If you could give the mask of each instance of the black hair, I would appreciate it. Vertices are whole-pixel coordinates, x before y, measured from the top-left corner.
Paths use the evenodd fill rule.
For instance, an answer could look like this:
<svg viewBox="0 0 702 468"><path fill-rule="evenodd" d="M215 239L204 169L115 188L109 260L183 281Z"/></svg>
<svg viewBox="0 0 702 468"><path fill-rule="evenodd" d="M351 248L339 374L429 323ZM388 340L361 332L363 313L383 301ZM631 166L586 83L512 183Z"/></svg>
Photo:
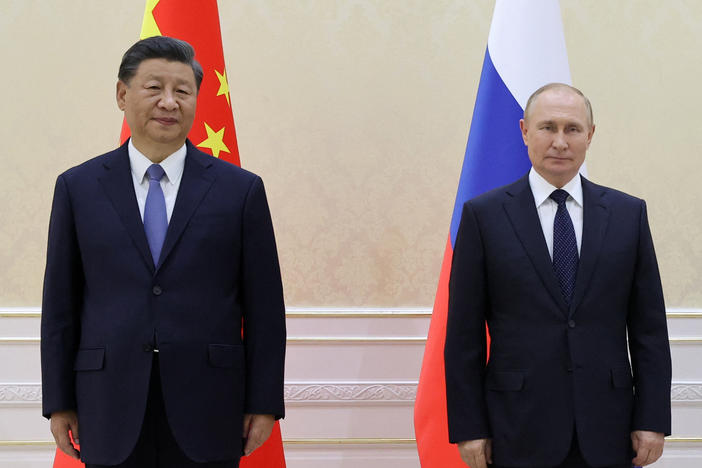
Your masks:
<svg viewBox="0 0 702 468"><path fill-rule="evenodd" d="M203 78L203 70L201 66L195 59L195 53L194 49L188 42L170 37L164 36L155 36L138 41L127 50L123 56L118 73L118 79L128 85L130 80L134 77L141 62L148 59L162 59L184 63L191 66L194 73L198 92Z"/></svg>

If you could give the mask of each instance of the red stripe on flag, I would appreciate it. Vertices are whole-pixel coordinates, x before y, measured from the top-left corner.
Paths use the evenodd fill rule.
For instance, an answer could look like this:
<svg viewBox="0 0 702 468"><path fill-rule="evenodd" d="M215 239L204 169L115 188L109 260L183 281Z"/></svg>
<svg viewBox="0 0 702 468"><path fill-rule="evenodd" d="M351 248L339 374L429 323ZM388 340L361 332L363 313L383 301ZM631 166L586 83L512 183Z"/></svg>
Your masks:
<svg viewBox="0 0 702 468"><path fill-rule="evenodd" d="M452 263L453 251L449 237L447 242L431 319L415 401L414 414L415 433L421 468L467 468L461 459L456 445L449 443L448 430L444 352L448 311L449 291L449 281ZM487 335L487 344L489 352L489 334Z"/></svg>
<svg viewBox="0 0 702 468"><path fill-rule="evenodd" d="M455 445L449 443L447 413L444 356L443 358L448 310L448 288L453 252L450 240L448 238L443 261L422 365L415 403L414 414L415 433L421 466L425 468L466 468Z"/></svg>

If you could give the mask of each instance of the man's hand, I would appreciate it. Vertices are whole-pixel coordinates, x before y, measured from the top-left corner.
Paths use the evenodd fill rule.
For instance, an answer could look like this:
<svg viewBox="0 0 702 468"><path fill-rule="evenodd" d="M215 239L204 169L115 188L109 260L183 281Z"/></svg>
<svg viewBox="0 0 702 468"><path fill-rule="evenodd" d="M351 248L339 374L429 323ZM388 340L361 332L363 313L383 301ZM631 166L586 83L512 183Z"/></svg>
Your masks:
<svg viewBox="0 0 702 468"><path fill-rule="evenodd" d="M632 445L633 449L636 453L636 455L632 462L635 466L645 466L653 463L661 457L664 445L664 434L650 431L634 431L631 433Z"/></svg>
<svg viewBox="0 0 702 468"><path fill-rule="evenodd" d="M72 410L51 413L50 421L50 429L59 449L68 455L76 459L80 459L80 455L71 442L69 431L72 433L74 441L79 444L79 438L77 414Z"/></svg>
<svg viewBox="0 0 702 468"><path fill-rule="evenodd" d="M457 444L461 458L470 468L487 468L487 463L492 464L492 443L491 439L477 439L460 442Z"/></svg>
<svg viewBox="0 0 702 468"><path fill-rule="evenodd" d="M270 435L274 425L275 419L273 415L249 414L244 414L243 430L243 434L246 439L246 444L244 448L244 455L247 456L249 455L266 441Z"/></svg>

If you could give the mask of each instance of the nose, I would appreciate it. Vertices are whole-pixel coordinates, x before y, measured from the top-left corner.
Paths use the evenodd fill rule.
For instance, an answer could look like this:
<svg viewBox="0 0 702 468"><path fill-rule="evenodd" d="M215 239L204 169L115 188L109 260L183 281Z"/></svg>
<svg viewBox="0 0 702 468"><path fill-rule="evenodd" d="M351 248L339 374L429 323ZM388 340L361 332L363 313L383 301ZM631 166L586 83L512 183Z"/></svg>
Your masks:
<svg viewBox="0 0 702 468"><path fill-rule="evenodd" d="M175 110L178 106L174 93L170 90L165 90L161 97L159 101L159 107L169 111Z"/></svg>
<svg viewBox="0 0 702 468"><path fill-rule="evenodd" d="M556 149L560 151L567 149L568 145L567 141L563 132L559 130L554 136L552 146Z"/></svg>

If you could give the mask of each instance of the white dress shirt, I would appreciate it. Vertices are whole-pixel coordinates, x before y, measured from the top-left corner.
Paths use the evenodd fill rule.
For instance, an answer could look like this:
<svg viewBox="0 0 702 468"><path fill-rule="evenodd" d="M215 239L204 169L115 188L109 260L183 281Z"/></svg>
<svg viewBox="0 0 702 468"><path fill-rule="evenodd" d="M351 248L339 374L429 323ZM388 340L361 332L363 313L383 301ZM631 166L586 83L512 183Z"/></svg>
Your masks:
<svg viewBox="0 0 702 468"><path fill-rule="evenodd" d="M163 160L159 165L164 169L165 174L160 183L164 195L167 213L167 220L170 222L183 172L187 150L185 144L183 146ZM128 151L130 164L134 187L142 221L144 217L145 204L149 186L149 181L145 171L153 164L148 158L135 147L130 139L128 145Z"/></svg>
<svg viewBox="0 0 702 468"><path fill-rule="evenodd" d="M555 201L550 198L551 193L558 189L547 181L537 172L532 168L529 174L529 183L535 202L542 229L551 258L553 258L553 233L554 221L558 205ZM583 218L583 197L581 177L579 173L561 188L570 194L566 201L566 207L573 224L578 251L580 253L582 240Z"/></svg>

